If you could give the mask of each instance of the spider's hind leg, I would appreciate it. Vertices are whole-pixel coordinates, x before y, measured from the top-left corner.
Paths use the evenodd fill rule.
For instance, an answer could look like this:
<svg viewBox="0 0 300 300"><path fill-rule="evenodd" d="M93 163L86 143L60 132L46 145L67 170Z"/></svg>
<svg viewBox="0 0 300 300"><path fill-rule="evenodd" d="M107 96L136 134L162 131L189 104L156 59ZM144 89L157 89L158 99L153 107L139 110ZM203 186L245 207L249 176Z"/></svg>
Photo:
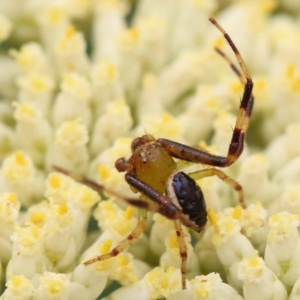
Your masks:
<svg viewBox="0 0 300 300"><path fill-rule="evenodd" d="M238 198L241 206L245 209L246 205L244 201L244 196L242 186L236 181L231 178L222 171L218 169L214 168L207 168L209 169L200 170L195 172L189 173L189 176L195 180L199 180L203 178L212 176L216 175L216 176L234 189L238 194Z"/></svg>

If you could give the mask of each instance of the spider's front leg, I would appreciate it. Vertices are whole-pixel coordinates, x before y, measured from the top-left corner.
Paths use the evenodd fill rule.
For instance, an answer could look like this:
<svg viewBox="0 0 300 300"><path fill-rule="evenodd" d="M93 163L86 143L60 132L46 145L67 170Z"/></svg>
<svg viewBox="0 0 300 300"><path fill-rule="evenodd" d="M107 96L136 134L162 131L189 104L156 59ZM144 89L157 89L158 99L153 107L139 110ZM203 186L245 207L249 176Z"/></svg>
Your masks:
<svg viewBox="0 0 300 300"><path fill-rule="evenodd" d="M252 79L244 62L240 54L232 40L222 27L212 18L208 19L222 32L234 53L241 67L245 80L241 79L240 73L223 52L217 49L217 52L229 62L231 67L233 70L244 84L244 91L240 105L239 112L228 151L227 156L221 156L213 155L203 151L165 139L158 139L157 141L163 148L167 150L170 155L179 159L197 163L200 163L212 166L221 167L229 166L237 160L243 151L244 141L248 127L254 102L254 98L252 94L253 86Z"/></svg>

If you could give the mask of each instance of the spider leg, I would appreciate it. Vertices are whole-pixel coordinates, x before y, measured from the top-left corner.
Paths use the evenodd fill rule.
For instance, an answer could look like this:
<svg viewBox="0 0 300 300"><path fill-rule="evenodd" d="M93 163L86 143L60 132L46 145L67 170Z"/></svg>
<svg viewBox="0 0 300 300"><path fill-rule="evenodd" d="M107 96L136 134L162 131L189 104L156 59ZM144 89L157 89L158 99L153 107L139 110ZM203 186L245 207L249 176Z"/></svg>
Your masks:
<svg viewBox="0 0 300 300"><path fill-rule="evenodd" d="M143 209L139 209L138 212L138 223L135 229L131 233L114 248L108 253L103 255L96 256L93 258L84 262L85 267L86 266L92 264L98 261L102 261L116 256L122 252L130 245L134 242L134 240L138 238L143 232L145 228L147 219L147 210Z"/></svg>
<svg viewBox="0 0 300 300"><path fill-rule="evenodd" d="M181 265L182 283L182 289L186 289L186 281L185 283L187 264L187 247L184 240L182 228L180 220L175 220L174 223L174 225L176 232L178 243L181 260Z"/></svg>
<svg viewBox="0 0 300 300"><path fill-rule="evenodd" d="M222 57L227 61L233 71L237 76L241 82L242 84L246 84L245 79L242 74L236 66L226 54L220 49L216 47L215 46L215 51ZM250 101L254 102L254 97L252 93ZM253 105L252 103L251 110ZM250 113L251 115L251 112Z"/></svg>
<svg viewBox="0 0 300 300"><path fill-rule="evenodd" d="M240 54L233 42L229 36L221 26L212 18L208 19L223 33L225 39L226 39L234 53L241 67L245 80L242 81L245 82L244 90L237 119L228 151L227 156L221 156L213 155L203 151L165 139L159 139L156 141L174 157L185 160L197 163L201 163L213 166L222 167L228 166L234 163L242 153L244 143L245 135L247 131L254 101L254 98L252 94L253 86L252 79ZM240 73L234 65L230 63L230 65L234 72L240 77ZM221 52L217 51L226 59Z"/></svg>
<svg viewBox="0 0 300 300"><path fill-rule="evenodd" d="M105 260L116 256L127 248L136 239L142 234L146 226L147 214L147 209L161 214L169 219L173 219L177 235L180 254L182 261L181 271L182 275L182 288L186 289L185 276L186 272L187 250L183 237L180 219L182 216L180 209L172 203L170 199L154 189L149 185L141 181L128 172L125 176L126 181L135 188L142 194L142 198L146 198L154 202L147 202L143 200L139 200L125 197L115 192L108 189L92 180L89 179L82 176L75 175L59 167L53 167L58 171L63 173L71 177L77 181L85 184L96 190L109 193L130 204L143 209L138 209L138 222L137 226L130 235L129 235L107 254L97 256L85 262L84 265L88 265L96 262Z"/></svg>
<svg viewBox="0 0 300 300"><path fill-rule="evenodd" d="M237 76L243 85L244 83L245 85L245 79L240 71L227 55L219 48L217 47L215 47L215 51L223 58L227 61L233 71Z"/></svg>
<svg viewBox="0 0 300 300"><path fill-rule="evenodd" d="M154 190L153 194L153 198L150 199L155 202L147 202L138 199L126 197L109 189L98 183L88 178L68 172L68 171L56 166L53 168L62 173L67 175L77 181L86 185L87 185L95 190L108 193L133 206L162 214L164 216L169 219L173 220L181 218L181 212L172 202L167 208L165 205L161 205L155 200L158 196L162 196L162 202L169 202L168 198L158 192Z"/></svg>
<svg viewBox="0 0 300 300"><path fill-rule="evenodd" d="M207 177L213 176L215 175L227 184L229 185L238 193L240 205L245 209L246 205L244 201L244 197L242 187L240 184L231 178L222 171L218 169L212 168L208 168L210 169L201 170L187 174L195 180L198 180Z"/></svg>
<svg viewBox="0 0 300 300"><path fill-rule="evenodd" d="M133 175L128 172L125 176L126 182L135 188L149 199L158 203L162 206L169 208L174 205L169 198L157 191L149 185L140 180ZM181 260L182 289L186 289L186 276L187 254L187 247L184 240L182 228L180 219L174 220L174 225L176 232ZM183 215L180 216L183 217Z"/></svg>

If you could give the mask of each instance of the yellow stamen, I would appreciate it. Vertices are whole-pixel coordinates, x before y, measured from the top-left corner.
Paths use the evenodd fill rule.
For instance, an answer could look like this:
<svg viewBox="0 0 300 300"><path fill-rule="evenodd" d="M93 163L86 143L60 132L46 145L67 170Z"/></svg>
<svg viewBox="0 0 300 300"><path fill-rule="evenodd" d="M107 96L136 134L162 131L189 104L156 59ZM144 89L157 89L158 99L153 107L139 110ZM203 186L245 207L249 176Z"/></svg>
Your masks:
<svg viewBox="0 0 300 300"><path fill-rule="evenodd" d="M164 113L163 116L163 122L169 122L171 119L171 117L169 113Z"/></svg>
<svg viewBox="0 0 300 300"><path fill-rule="evenodd" d="M237 208L236 206L232 213L232 217L235 219L239 220L241 218L243 209L242 208L241 206L237 206Z"/></svg>
<svg viewBox="0 0 300 300"><path fill-rule="evenodd" d="M110 175L110 171L109 170L106 166L102 165L101 164L98 168L98 172L100 176L103 180L107 179Z"/></svg>
<svg viewBox="0 0 300 300"><path fill-rule="evenodd" d="M76 32L74 26L68 26L68 28L66 30L65 35L66 39L71 39L75 33Z"/></svg>
<svg viewBox="0 0 300 300"><path fill-rule="evenodd" d="M102 245L101 244L100 251L99 251L101 254L105 254L109 253L110 250L112 245L112 241L111 239L107 239L107 241L106 239Z"/></svg>
<svg viewBox="0 0 300 300"><path fill-rule="evenodd" d="M39 224L43 224L45 220L45 213L43 212L34 212L31 216L30 220L32 220L30 221L36 225Z"/></svg>
<svg viewBox="0 0 300 300"><path fill-rule="evenodd" d="M55 174L52 174L51 176L50 174L49 181L51 188L57 189L61 187L61 182L59 176Z"/></svg>
<svg viewBox="0 0 300 300"><path fill-rule="evenodd" d="M285 75L290 79L292 79L294 77L295 73L295 64L291 63L292 64L289 64L285 72Z"/></svg>
<svg viewBox="0 0 300 300"><path fill-rule="evenodd" d="M9 193L8 197L7 198L10 202L15 203L17 198L16 194L14 193Z"/></svg>
<svg viewBox="0 0 300 300"><path fill-rule="evenodd" d="M18 287L21 286L22 282L21 276L13 276L11 280L12 284L14 287Z"/></svg>
<svg viewBox="0 0 300 300"><path fill-rule="evenodd" d="M208 218L211 225L215 227L218 220L217 216L214 210L212 209L208 209L207 214L208 214Z"/></svg>
<svg viewBox="0 0 300 300"><path fill-rule="evenodd" d="M57 212L59 215L63 215L67 213L68 211L68 205L67 207L66 203L61 203L57 208Z"/></svg>
<svg viewBox="0 0 300 300"><path fill-rule="evenodd" d="M26 166L27 164L27 162L23 154L19 151L18 150L15 154L15 160L18 165L22 166Z"/></svg>
<svg viewBox="0 0 300 300"><path fill-rule="evenodd" d="M125 219L129 220L132 219L133 215L134 215L135 211L134 207L130 206L129 205L124 213L124 215Z"/></svg>

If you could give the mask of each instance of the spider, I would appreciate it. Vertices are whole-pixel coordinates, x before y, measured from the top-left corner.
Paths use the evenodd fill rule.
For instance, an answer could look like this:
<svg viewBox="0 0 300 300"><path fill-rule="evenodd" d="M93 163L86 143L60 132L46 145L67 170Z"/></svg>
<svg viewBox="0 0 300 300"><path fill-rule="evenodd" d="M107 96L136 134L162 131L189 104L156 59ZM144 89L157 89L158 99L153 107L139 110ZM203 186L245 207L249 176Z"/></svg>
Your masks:
<svg viewBox="0 0 300 300"><path fill-rule="evenodd" d="M186 279L187 249L183 235L182 224L197 232L201 232L204 228L207 221L206 205L202 191L195 181L202 178L215 175L229 185L238 192L240 204L244 207L242 187L237 182L230 178L222 171L213 167L227 167L234 163L241 155L254 101L252 93L253 83L246 66L239 52L226 31L211 17L210 22L221 32L233 51L241 68L242 73L220 49L215 49L230 65L232 69L244 85L244 90L235 126L228 151L227 156L217 156L195 148L162 138L156 139L148 134L134 139L131 145L132 155L127 161L124 157L118 159L115 163L116 169L120 172L126 172L125 179L135 192L141 193L140 199L135 199L124 197L87 178L74 175L58 167L56 169L97 190L105 191L138 208L138 224L131 234L117 245L110 253L92 258L83 264L87 265L116 256L123 251L136 239L143 233L146 224L147 210L157 212L174 221L181 259L182 288L186 289ZM178 170L174 158L189 162L213 166L207 169L197 171L188 175Z"/></svg>

